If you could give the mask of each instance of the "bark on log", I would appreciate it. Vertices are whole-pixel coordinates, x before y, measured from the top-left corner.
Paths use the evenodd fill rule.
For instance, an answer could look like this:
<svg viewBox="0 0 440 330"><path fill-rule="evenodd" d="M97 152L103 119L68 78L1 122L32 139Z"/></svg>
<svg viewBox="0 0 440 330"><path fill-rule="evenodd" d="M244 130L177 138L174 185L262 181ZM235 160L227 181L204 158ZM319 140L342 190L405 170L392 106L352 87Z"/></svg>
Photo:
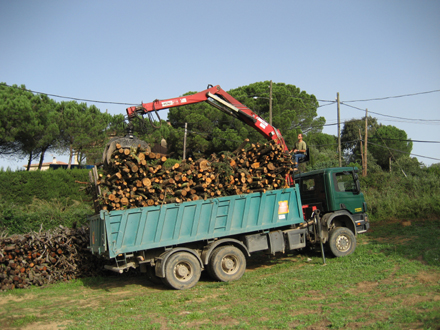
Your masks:
<svg viewBox="0 0 440 330"><path fill-rule="evenodd" d="M291 170L292 162L288 154L284 152L281 146L272 141L263 144L255 143L246 148L244 147L250 143L247 138L233 153L225 152L218 156L214 154L206 159L202 158L194 161L190 158L168 168L163 165L167 158L156 154L142 151L137 153L132 149L125 149L121 148L115 151L110 162L104 169L104 179L98 182L103 192L98 198L102 209L111 210L148 206L192 200L256 192L278 189L286 185L286 178Z"/></svg>

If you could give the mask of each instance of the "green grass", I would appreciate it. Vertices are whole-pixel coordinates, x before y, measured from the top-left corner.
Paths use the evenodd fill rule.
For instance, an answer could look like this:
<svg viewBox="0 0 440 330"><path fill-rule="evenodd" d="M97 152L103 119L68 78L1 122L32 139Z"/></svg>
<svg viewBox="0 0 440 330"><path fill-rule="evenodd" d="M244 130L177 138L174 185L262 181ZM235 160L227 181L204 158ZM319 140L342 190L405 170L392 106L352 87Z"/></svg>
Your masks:
<svg viewBox="0 0 440 330"><path fill-rule="evenodd" d="M240 281L226 283L213 282L206 274L193 289L184 291L172 291L161 285L154 285L142 277L115 276L108 278L90 278L38 288L0 293L0 313L3 329L28 328L44 325L66 329L228 329L309 329L318 328L343 329L437 329L440 322L440 264L438 260L440 249L438 238L440 234L440 220L414 221L410 227L402 227L398 221L384 224L373 223L371 232L358 237L358 246L354 254L345 258L327 258L327 263L323 266L320 253L281 255L277 258L270 256L258 255L248 260L248 269Z"/></svg>

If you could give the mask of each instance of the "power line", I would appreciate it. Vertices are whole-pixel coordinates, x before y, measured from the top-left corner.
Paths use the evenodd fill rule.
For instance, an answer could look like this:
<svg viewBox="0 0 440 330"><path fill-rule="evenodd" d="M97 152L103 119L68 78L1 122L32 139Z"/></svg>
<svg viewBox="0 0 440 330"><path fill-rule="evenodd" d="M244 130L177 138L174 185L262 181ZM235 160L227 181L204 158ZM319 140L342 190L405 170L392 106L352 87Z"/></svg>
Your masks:
<svg viewBox="0 0 440 330"><path fill-rule="evenodd" d="M384 148L402 153L406 153L407 152L403 151L397 149L389 148L385 146L371 142L368 143L371 144ZM423 158L440 161L440 159L421 155L410 153L410 155ZM211 133L196 131L192 130L188 130L188 132L195 134L199 134L210 135ZM214 138L218 139L222 139L221 140L233 142L240 143L241 141L222 138L222 137L217 136ZM315 145L311 144L311 146L317 147L337 145L337 143L331 143L333 144ZM440 141L412 141L415 142L436 143L440 143ZM354 140L350 141L341 142L345 144L354 142L358 142L361 140ZM409 140L398 140L400 141L411 141ZM391 140L396 140L398 139L388 139Z"/></svg>
<svg viewBox="0 0 440 330"><path fill-rule="evenodd" d="M400 141L405 142L409 142L426 143L440 143L440 141L430 141L414 140L410 140L398 139L386 138L382 138L383 140Z"/></svg>
<svg viewBox="0 0 440 330"><path fill-rule="evenodd" d="M440 119L418 119L401 117L388 115L383 114L371 111L368 112L373 114L380 115L386 117L399 119L413 121L420 121L425 122L423 121L430 122L434 122L432 121L438 122L436 121L440 122ZM363 109L347 104L345 104L346 101L342 102L341 103L341 104L361 111L365 111L365 109Z"/></svg>
<svg viewBox="0 0 440 330"><path fill-rule="evenodd" d="M82 101L94 103L110 104L123 105L134 105L138 103L128 103L118 102L102 101L86 99L76 98L72 97L62 96L54 94L45 93L22 88L17 86L12 86L5 84L4 85L11 88L12 88L24 90L35 94L41 94L49 96L54 97L65 99L68 99L78 101Z"/></svg>
<svg viewBox="0 0 440 330"><path fill-rule="evenodd" d="M407 153L407 152L396 149L390 148L388 148L385 146L371 142L368 142L368 144L372 144L380 147L385 148L402 153ZM409 154L415 156L429 159L436 160L440 161L440 159L426 156L419 155L417 154L411 153Z"/></svg>
<svg viewBox="0 0 440 330"><path fill-rule="evenodd" d="M433 91L428 91L416 93L399 95L395 96L390 96L378 98L374 98L357 100L343 101L346 102L361 102L374 101L390 99L395 98L399 98L413 96L432 93L439 92L440 92L440 90L431 90Z"/></svg>

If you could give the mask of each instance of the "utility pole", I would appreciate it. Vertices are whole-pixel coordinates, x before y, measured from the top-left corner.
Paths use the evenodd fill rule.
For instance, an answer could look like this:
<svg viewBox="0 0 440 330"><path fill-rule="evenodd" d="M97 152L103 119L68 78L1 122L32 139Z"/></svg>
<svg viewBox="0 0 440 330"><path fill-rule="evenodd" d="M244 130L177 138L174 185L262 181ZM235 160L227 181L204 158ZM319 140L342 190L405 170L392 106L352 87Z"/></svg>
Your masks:
<svg viewBox="0 0 440 330"><path fill-rule="evenodd" d="M367 148L368 130L367 131L368 123L368 109L366 109L365 120L365 146L364 157L364 161L365 167L364 165L365 170L363 172L363 176L367 177Z"/></svg>
<svg viewBox="0 0 440 330"><path fill-rule="evenodd" d="M342 159L341 152L342 154L341 147L341 141L340 122L340 106L339 91L337 94L337 111L338 129L338 145L339 163L339 167L342 167Z"/></svg>
<svg viewBox="0 0 440 330"><path fill-rule="evenodd" d="M361 156L362 172L363 177L364 175L364 170L365 166L364 159L364 154L362 140L361 130L359 127L359 136Z"/></svg>
<svg viewBox="0 0 440 330"><path fill-rule="evenodd" d="M270 82L270 91L269 102L270 100L269 107L269 124L272 125L272 79Z"/></svg>
<svg viewBox="0 0 440 330"><path fill-rule="evenodd" d="M183 160L187 159L186 158L186 146L187 130L187 123L186 121L185 126L184 139L183 154Z"/></svg>

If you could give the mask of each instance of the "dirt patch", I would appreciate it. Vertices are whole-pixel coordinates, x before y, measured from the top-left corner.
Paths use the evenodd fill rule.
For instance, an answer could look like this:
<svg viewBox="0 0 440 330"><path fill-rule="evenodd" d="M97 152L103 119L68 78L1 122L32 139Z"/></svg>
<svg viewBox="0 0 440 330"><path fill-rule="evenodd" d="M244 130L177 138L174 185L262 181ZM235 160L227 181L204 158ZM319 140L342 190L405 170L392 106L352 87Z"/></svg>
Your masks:
<svg viewBox="0 0 440 330"><path fill-rule="evenodd" d="M28 325L20 329L27 330L58 330L67 327L68 323L69 322L53 322L45 323L41 322L37 322Z"/></svg>
<svg viewBox="0 0 440 330"><path fill-rule="evenodd" d="M27 300L31 300L35 298L36 297L32 294L26 294L21 297L19 297L11 295L4 297L0 300L0 306L3 305L5 305L11 302L21 302Z"/></svg>
<svg viewBox="0 0 440 330"><path fill-rule="evenodd" d="M417 275L417 277L418 281L425 284L439 284L440 282L440 274L438 273L432 273L422 272Z"/></svg>
<svg viewBox="0 0 440 330"><path fill-rule="evenodd" d="M379 284L378 282L374 282L364 281L356 284L356 289L354 290L358 293L366 293L375 290Z"/></svg>
<svg viewBox="0 0 440 330"><path fill-rule="evenodd" d="M395 236L391 237L378 237L374 239L376 241L380 243L384 243L401 244L401 245L404 244L411 242L414 240L418 239L418 237L416 236L412 237L398 236Z"/></svg>

